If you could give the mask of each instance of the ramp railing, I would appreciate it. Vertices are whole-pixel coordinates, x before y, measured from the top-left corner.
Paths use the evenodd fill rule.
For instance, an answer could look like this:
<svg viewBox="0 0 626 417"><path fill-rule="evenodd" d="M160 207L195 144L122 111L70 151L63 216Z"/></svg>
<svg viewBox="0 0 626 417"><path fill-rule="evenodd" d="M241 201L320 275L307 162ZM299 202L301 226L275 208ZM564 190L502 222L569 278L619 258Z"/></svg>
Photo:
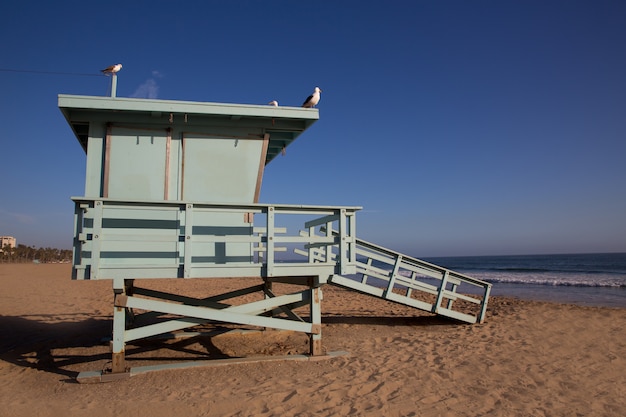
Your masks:
<svg viewBox="0 0 626 417"><path fill-rule="evenodd" d="M357 273L348 275L336 274L331 277L329 283L348 288L377 297L469 323L480 323L484 322L491 287L490 283L414 258L360 239L356 239ZM312 256L310 249L306 254L320 260L333 256L324 247L318 247ZM303 256L305 251L295 250Z"/></svg>

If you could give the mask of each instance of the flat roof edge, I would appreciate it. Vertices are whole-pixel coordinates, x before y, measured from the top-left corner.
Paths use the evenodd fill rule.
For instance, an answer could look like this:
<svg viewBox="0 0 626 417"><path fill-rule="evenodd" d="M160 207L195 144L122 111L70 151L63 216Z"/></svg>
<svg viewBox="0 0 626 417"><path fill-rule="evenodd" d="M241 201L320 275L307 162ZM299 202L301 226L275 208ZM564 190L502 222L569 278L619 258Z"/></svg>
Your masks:
<svg viewBox="0 0 626 417"><path fill-rule="evenodd" d="M75 202L80 201L88 201L121 202L125 204L145 204L168 205L179 205L194 204L200 206L224 207L225 208L233 207L242 208L256 208L273 207L281 209L298 209L329 210L342 209L358 211L363 209L363 206L341 205L322 205L300 204L278 203L234 203L222 202L200 201L176 200L136 200L122 199L99 197L71 196L70 199Z"/></svg>
<svg viewBox="0 0 626 417"><path fill-rule="evenodd" d="M71 95L58 94L58 107L63 108L88 109L92 110L113 111L171 112L178 113L233 116L254 117L267 117L296 119L314 121L319 119L319 110L297 107L241 104L187 101L127 98Z"/></svg>

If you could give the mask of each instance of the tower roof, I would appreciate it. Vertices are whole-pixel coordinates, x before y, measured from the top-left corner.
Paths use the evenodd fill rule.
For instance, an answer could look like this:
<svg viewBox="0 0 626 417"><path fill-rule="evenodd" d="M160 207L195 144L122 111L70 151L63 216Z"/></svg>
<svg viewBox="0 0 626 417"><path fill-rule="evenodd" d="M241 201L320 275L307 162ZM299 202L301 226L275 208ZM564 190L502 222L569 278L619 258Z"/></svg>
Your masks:
<svg viewBox="0 0 626 417"><path fill-rule="evenodd" d="M146 127L175 127L193 131L194 126L218 126L222 130L231 126L236 130L242 127L249 131L258 132L261 137L265 134L270 134L270 139L266 157L266 165L310 126L319 119L318 109L308 109L297 107L279 107L264 105L255 105L147 99L69 95L58 95L59 107L72 129L82 147L86 152L90 121L98 120L108 123L125 123L140 124Z"/></svg>

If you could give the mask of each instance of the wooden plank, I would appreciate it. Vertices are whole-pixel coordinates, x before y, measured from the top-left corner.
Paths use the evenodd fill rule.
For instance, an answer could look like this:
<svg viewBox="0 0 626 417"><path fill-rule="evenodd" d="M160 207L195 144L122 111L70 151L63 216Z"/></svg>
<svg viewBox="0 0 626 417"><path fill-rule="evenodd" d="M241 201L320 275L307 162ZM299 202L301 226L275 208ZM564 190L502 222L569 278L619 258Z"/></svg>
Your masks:
<svg viewBox="0 0 626 417"><path fill-rule="evenodd" d="M305 323L282 319L263 317L256 315L268 311L281 305L302 300L304 296L301 292L242 305L219 310L202 307L190 306L128 296L117 296L116 301L116 306L121 307L134 308L165 313L216 321L267 327L311 333L315 330L310 323Z"/></svg>
<svg viewBox="0 0 626 417"><path fill-rule="evenodd" d="M473 324L477 321L476 317L471 315L452 310L445 308L438 308L437 314L456 319L457 320Z"/></svg>
<svg viewBox="0 0 626 417"><path fill-rule="evenodd" d="M381 298L383 298L384 289L365 284L343 277L339 275L334 275L329 279L329 283L338 285L352 289Z"/></svg>

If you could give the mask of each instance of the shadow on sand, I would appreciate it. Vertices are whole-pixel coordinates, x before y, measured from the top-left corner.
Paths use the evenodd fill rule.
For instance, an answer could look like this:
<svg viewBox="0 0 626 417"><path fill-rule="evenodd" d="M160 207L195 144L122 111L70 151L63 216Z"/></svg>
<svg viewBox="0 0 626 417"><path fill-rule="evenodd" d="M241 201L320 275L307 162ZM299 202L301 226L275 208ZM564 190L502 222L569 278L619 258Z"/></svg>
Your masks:
<svg viewBox="0 0 626 417"><path fill-rule="evenodd" d="M20 366L56 374L66 377L65 382L75 382L79 371L71 370L76 367L85 368L92 363L94 368L105 368L110 365L111 355L109 345L111 335L112 321L110 317L100 317L79 321L72 315L38 315L17 317L9 316L0 316L0 333L2 337L0 343L0 360ZM165 361L189 360L191 356L195 360L223 359L229 357L212 344L204 333L201 343L202 350L188 349L189 345L198 341L197 337L178 339L153 338L126 345L126 357L135 361L160 362ZM147 352L155 352L163 348L180 352L173 357L152 355L145 357L137 356ZM220 334L226 330L216 329L211 334ZM84 313L76 316L84 317Z"/></svg>
<svg viewBox="0 0 626 417"><path fill-rule="evenodd" d="M112 324L111 318L104 316L80 320L84 315L43 315L15 317L11 316L0 316L0 333L3 337L0 342L0 360L20 366L56 374L66 377L65 382L75 382L79 372L71 368L87 368L93 363L92 370L100 369L105 370L110 366L111 355L109 346ZM235 358L226 354L213 344L212 337L228 332L233 328L214 326L209 330L201 332L196 336L180 338L155 337L134 342L126 345L126 357L130 362L150 364L162 362L195 361ZM322 318L322 323L330 325L337 324L405 326L425 326L458 325L455 321L435 316L408 317L388 316L348 316L337 315ZM172 355L163 355L162 349L172 352Z"/></svg>

